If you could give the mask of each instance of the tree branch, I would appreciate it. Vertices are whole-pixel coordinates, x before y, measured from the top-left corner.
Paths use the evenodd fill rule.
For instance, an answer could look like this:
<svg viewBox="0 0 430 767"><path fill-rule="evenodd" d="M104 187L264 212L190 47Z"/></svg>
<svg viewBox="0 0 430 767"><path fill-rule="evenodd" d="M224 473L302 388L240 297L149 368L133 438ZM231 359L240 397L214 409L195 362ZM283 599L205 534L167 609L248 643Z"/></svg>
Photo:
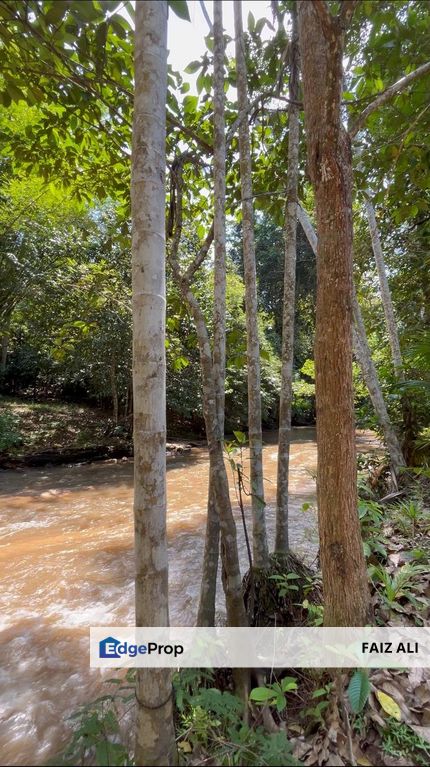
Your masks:
<svg viewBox="0 0 430 767"><path fill-rule="evenodd" d="M326 39L329 40L332 32L335 21L335 19L332 15L327 5L326 0L313 0L313 6L316 13L320 21L323 32Z"/></svg>
<svg viewBox="0 0 430 767"><path fill-rule="evenodd" d="M430 62L426 62L415 70L397 81L376 97L361 113L352 126L349 132L350 138L354 138L359 131L363 128L368 116L396 95L404 90L413 82L420 77L430 72Z"/></svg>
<svg viewBox="0 0 430 767"><path fill-rule="evenodd" d="M214 32L213 31L213 24L208 13L204 0L200 0L200 6L204 17L209 27L210 33Z"/></svg>
<svg viewBox="0 0 430 767"><path fill-rule="evenodd" d="M194 259L188 267L184 275L184 279L188 282L190 282L194 274L198 269L201 265L205 259L212 244L214 237L214 224L213 221L206 237Z"/></svg>
<svg viewBox="0 0 430 767"><path fill-rule="evenodd" d="M358 4L359 0L343 0L338 18L338 22L342 30L346 30L351 22L355 9Z"/></svg>

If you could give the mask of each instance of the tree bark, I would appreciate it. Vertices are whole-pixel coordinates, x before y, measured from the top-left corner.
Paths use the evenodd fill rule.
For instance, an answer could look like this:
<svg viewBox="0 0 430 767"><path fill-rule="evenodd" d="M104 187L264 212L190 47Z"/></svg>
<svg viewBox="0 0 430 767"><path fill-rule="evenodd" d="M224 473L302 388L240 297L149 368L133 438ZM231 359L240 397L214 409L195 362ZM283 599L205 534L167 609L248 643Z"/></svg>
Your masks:
<svg viewBox="0 0 430 767"><path fill-rule="evenodd" d="M289 110L288 168L287 175L286 204L284 227L285 252L283 307L281 384L279 411L279 431L278 448L275 553L286 553L289 547L288 522L289 458L290 454L292 407L292 387L294 347L295 294L296 284L296 243L299 163L299 136L300 132L299 113L299 59L297 17L297 7L293 4L291 12L292 18L292 28L290 49L289 94Z"/></svg>
<svg viewBox="0 0 430 767"><path fill-rule="evenodd" d="M226 188L225 179L226 157L225 122L224 63L225 50L222 17L222 0L214 0L214 22L213 26L214 46L214 73L213 77L214 97L214 158L213 162L214 196L214 295L213 370L219 431L223 440L224 434L225 368L226 342L226 238L225 205ZM207 519L201 588L197 622L198 626L209 626L215 623L216 586L219 556L219 516L215 501L214 475L210 471Z"/></svg>
<svg viewBox="0 0 430 767"><path fill-rule="evenodd" d="M357 507L355 433L352 370L352 175L350 142L341 120L343 32L339 18L334 18L326 4L301 0L299 4L299 36L302 67L305 122L309 172L314 190L318 237L316 330L315 353L318 467L317 490L321 562L324 598L324 623L328 626L363 626L369 618L369 591Z"/></svg>
<svg viewBox="0 0 430 767"><path fill-rule="evenodd" d="M254 567L263 568L268 566L268 548L265 515L262 450L260 359L258 328L258 311L256 275L254 229L254 216L252 194L252 171L248 121L245 117L248 111L248 99L247 76L242 19L242 7L241 0L234 0L234 6L236 67L239 126L239 147L242 211L243 249L247 338L248 394L248 416L253 532L253 551Z"/></svg>
<svg viewBox="0 0 430 767"><path fill-rule="evenodd" d="M166 488L165 453L166 433L165 410L165 110L167 91L167 1L149 1L136 3L135 50L135 88L133 130L131 195L132 203L133 353L134 421L134 461L135 481L134 504L136 574L136 626L167 626L169 622L168 597L168 566L166 524ZM138 669L136 678L137 720L135 762L139 765L171 765L177 762L175 735L173 723L171 674L169 669Z"/></svg>
<svg viewBox="0 0 430 767"><path fill-rule="evenodd" d="M361 311L356 294L355 288L353 287L352 307L353 311L353 347L377 417L383 432L386 446L389 453L392 467L397 477L401 468L406 465L397 435L391 421L387 410L368 342ZM308 214L298 205L298 218L316 257L317 254L317 238Z"/></svg>

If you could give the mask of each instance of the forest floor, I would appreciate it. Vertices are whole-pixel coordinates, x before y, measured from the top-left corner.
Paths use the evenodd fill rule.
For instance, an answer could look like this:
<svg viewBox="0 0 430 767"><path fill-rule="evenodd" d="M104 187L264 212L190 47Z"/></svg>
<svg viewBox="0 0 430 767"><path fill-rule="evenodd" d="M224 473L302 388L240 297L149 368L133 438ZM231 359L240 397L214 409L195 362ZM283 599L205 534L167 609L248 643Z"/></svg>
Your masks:
<svg viewBox="0 0 430 767"><path fill-rule="evenodd" d="M0 401L0 468L15 468L22 465L39 466L50 464L72 463L126 457L132 455L132 443L130 433L124 424L115 424L111 415L88 405L55 401L36 401L1 396ZM174 439L166 445L168 458L185 452L189 449L186 442Z"/></svg>

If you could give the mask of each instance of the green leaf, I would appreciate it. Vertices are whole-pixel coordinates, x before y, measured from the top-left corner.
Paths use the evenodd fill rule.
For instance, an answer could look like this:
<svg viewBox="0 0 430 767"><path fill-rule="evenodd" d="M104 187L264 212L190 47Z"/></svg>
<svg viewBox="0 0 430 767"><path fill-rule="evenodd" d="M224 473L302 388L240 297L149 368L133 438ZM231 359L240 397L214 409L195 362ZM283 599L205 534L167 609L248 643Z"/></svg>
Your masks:
<svg viewBox="0 0 430 767"><path fill-rule="evenodd" d="M252 690L250 694L250 699L260 703L266 702L275 698L276 694L273 690L266 687L257 687Z"/></svg>
<svg viewBox="0 0 430 767"><path fill-rule="evenodd" d="M285 692L298 689L297 688L297 683L295 678L291 677L284 677L281 682L281 686L282 692Z"/></svg>
<svg viewBox="0 0 430 767"><path fill-rule="evenodd" d="M236 439L239 444L245 444L246 442L246 434L240 431L233 431L233 433Z"/></svg>
<svg viewBox="0 0 430 767"><path fill-rule="evenodd" d="M189 74L193 74L199 70L202 65L201 61L194 60L196 61L193 61L186 67L184 71Z"/></svg>
<svg viewBox="0 0 430 767"><path fill-rule="evenodd" d="M187 4L186 0L169 0L168 5L177 16L182 19L189 21L191 21Z"/></svg>
<svg viewBox="0 0 430 767"><path fill-rule="evenodd" d="M370 685L367 672L363 669L359 669L353 674L348 687L348 695L352 711L356 714L361 712L368 698L370 691Z"/></svg>

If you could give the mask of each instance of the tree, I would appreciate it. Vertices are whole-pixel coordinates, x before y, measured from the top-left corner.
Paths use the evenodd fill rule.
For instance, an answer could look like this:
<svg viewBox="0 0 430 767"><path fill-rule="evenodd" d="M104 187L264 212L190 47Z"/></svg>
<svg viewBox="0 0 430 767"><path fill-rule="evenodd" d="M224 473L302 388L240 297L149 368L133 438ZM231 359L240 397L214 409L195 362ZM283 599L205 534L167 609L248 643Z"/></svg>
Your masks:
<svg viewBox="0 0 430 767"><path fill-rule="evenodd" d="M137 3L135 34L135 86L132 157L132 186L133 326L133 355L135 490L134 499L136 574L136 626L167 626L169 622L168 599L168 569L166 519L166 489L165 364L165 111L167 88L167 1ZM137 720L135 760L138 765L170 765L176 763L176 747L173 721L171 672L167 669L138 669L136 682Z"/></svg>
<svg viewBox="0 0 430 767"><path fill-rule="evenodd" d="M389 453L392 467L396 479L405 462L398 438L389 416L375 366L373 362L362 315L355 289L353 286L352 308L353 318L353 342L354 350L378 420L383 432L387 449ZM317 238L311 222L306 212L302 207L298 205L298 217L316 256L317 252Z"/></svg>
<svg viewBox="0 0 430 767"><path fill-rule="evenodd" d="M314 190L318 237L316 331L315 349L318 467L317 491L321 562L324 594L324 620L326 625L364 625L369 615L369 595L357 507L355 437L352 371L352 177L350 141L341 121L342 59L344 44L344 30L353 12L354 3L344 2L337 17L332 15L327 5L316 1L299 3L299 37L302 68L305 124L309 172Z"/></svg>
<svg viewBox="0 0 430 767"><path fill-rule="evenodd" d="M387 276L386 268L377 224L376 220L375 211L370 199L366 195L365 202L365 206L369 227L373 251L378 272L379 284L386 325L395 374L398 380L404 380L404 371L396 320L392 298Z"/></svg>
<svg viewBox="0 0 430 767"><path fill-rule="evenodd" d="M255 567L263 568L268 566L268 549L265 519L265 510L263 476L260 381L260 350L257 319L257 298L254 229L254 218L252 194L252 178L251 155L248 122L248 96L247 77L242 20L242 6L240 0L234 0L234 12L236 43L236 66L238 101L240 174L242 209L243 255L246 294L248 390L248 418L253 529L253 562Z"/></svg>
<svg viewBox="0 0 430 767"><path fill-rule="evenodd" d="M226 229L225 214L226 182L225 177L226 167L224 67L225 50L222 17L222 0L214 0L214 20L213 27L214 49L213 99L214 103L214 148L213 167L214 189L214 269L213 368L218 426L221 438L224 438L225 374L226 358ZM215 625L215 616L216 585L219 555L220 513L216 506L214 484L215 479L212 473L209 480L208 506L202 578L197 625Z"/></svg>
<svg viewBox="0 0 430 767"><path fill-rule="evenodd" d="M288 498L289 476L289 459L291 435L292 405L292 387L294 352L294 331L296 280L297 216L299 161L299 138L300 132L299 109L299 57L296 6L292 5L292 28L290 48L289 91L289 120L288 163L285 218L284 226L285 252L283 310L281 384L279 414L276 523L275 553L285 553L288 549Z"/></svg>

